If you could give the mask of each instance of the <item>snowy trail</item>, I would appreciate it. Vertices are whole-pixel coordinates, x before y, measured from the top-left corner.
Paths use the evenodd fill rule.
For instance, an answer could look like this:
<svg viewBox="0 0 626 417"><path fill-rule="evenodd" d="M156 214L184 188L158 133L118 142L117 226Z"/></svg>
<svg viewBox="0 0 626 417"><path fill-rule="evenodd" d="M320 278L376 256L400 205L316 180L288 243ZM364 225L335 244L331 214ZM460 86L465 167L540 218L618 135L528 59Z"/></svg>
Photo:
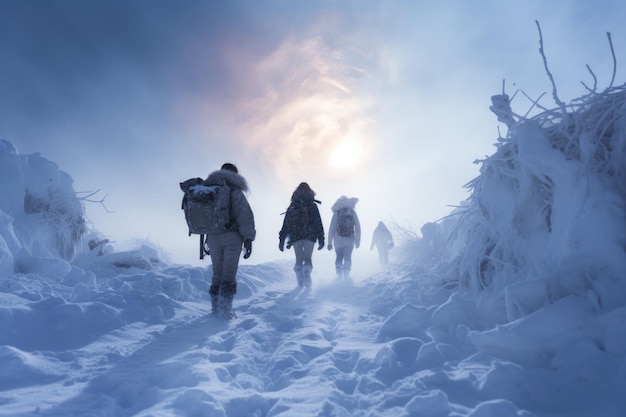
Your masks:
<svg viewBox="0 0 626 417"><path fill-rule="evenodd" d="M136 323L108 333L89 345L57 355L53 352L42 352L43 357L56 358L59 378L48 386L48 392L55 393L39 400L37 409L32 408L33 400L19 401L40 395L36 386L13 390L10 397L19 400L11 404L10 415L69 416L95 415L138 416L167 415L166 409L173 415L215 415L219 416L315 414L330 397L338 403L324 405L328 413L336 416L341 402L354 402L354 390L359 381L353 372L358 360L363 356L375 355L370 341L376 336L367 317L369 291L351 281L339 281L317 275L313 289L296 289L290 264L281 269L271 269L273 275L260 277L244 274L240 287L243 298L234 300L238 318L230 322L219 321L209 316L209 302L186 302L168 322L151 325ZM251 270L256 275L262 274L262 267ZM345 404L349 410L355 404Z"/></svg>
<svg viewBox="0 0 626 417"><path fill-rule="evenodd" d="M34 276L18 276L2 283L19 289L20 297L0 292L0 313L6 326L0 351L0 415L13 417L68 416L91 417L237 417L242 416L265 417L311 416L320 417L366 417L463 416L532 417L521 410L535 409L540 417L588 416L598 403L607 404L608 416L618 415L623 402L611 405L620 388L596 389L592 378L569 387L562 384L563 379L588 374L583 367L580 375L565 369L527 369L484 352L514 355L535 345L517 343L528 335L528 320L519 322L520 326L471 333L467 327L452 325L460 315L470 320L478 313L459 298L450 298L447 291L426 294L420 286L427 277L416 270L395 269L378 275L373 268L355 273L353 280L337 281L329 270L315 269L312 290L296 289L290 262L241 267L238 291L234 306L239 317L226 323L209 316L208 270L177 268L98 276L87 289L74 284L74 274L64 281ZM49 285L44 296L34 303L43 282ZM40 324L60 323L58 331ZM572 310L566 306L555 317L566 315ZM569 404L557 412L552 404ZM94 328L87 338L82 335L90 325ZM52 340L57 335L69 338L64 341ZM41 334L30 342L27 336ZM61 293L69 300L62 304ZM527 357L542 359L544 354ZM541 314L533 320L545 320Z"/></svg>
<svg viewBox="0 0 626 417"><path fill-rule="evenodd" d="M246 303L237 307L239 322L229 324L229 329L208 337L206 358L194 365L205 374L217 376L220 386L216 387L212 377L201 381L196 388L213 393L213 399L224 406L225 416L254 415L250 412L256 409L259 415L311 415L317 413L326 400L342 393L341 389L352 391L354 384L345 376L351 373L360 355L354 341L362 338L364 351L367 339L371 340L371 332L365 323L359 326L359 319L367 310L367 291L348 282L317 281L312 290L292 289L294 281L292 270L288 269L280 281ZM350 333L350 346L343 346L341 341L346 333Z"/></svg>
<svg viewBox="0 0 626 417"><path fill-rule="evenodd" d="M448 291L426 294L420 286L427 277L416 270L394 269L383 274L363 265L351 280L340 281L322 267L314 270L312 289L296 289L291 262L241 266L234 307L238 317L228 323L211 317L208 295L208 269L171 268L97 277L86 300L105 300L82 302L85 287L71 293L73 278L65 282L27 276L11 279L11 285L29 290L22 296L35 297L42 281L50 283L49 294L35 303L12 295L0 297L0 312L7 319L30 324L41 322L41 305L57 307L45 311L63 325L59 333L44 327L2 335L6 344L0 346L0 415L15 417L46 416L115 417L280 417L303 416L327 417L470 416L475 411L490 417L531 417L519 410L538 409L541 417L587 416L588 390L593 388L592 380L567 390L559 382L572 373L546 369L528 370L478 351L475 342L485 350L514 353L531 346L515 343L523 333L516 334L514 328L471 333L466 326L448 325L462 314L470 320L477 313L459 298L450 303ZM559 404L572 402L563 415L551 411L555 397ZM611 399L617 392L595 392L594 397ZM89 324L100 330L90 333L89 340L81 335ZM51 339L52 334L71 337L62 343ZM503 346L502 331L515 335ZM41 336L28 343L26 336L40 332ZM60 303L62 293L73 301ZM36 345L47 349L28 349Z"/></svg>

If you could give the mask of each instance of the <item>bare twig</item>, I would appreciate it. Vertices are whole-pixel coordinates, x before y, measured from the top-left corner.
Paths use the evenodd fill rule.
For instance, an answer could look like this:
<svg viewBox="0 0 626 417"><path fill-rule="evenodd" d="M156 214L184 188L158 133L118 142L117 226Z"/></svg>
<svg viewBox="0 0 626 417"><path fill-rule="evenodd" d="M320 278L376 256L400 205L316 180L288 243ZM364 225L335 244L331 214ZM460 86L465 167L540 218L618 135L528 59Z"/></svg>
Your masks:
<svg viewBox="0 0 626 417"><path fill-rule="evenodd" d="M539 100L546 94L545 92L540 95L536 100L534 100L527 95L523 90L522 93L523 94L532 102L532 105L531 106L523 117L526 118L533 109L535 106L543 109L543 107L539 105Z"/></svg>
<svg viewBox="0 0 626 417"><path fill-rule="evenodd" d="M610 89L613 85L615 80L617 64L616 57L612 41L611 34L610 32L607 32L607 38L608 38L611 51L613 60L613 72L610 84L609 83L609 87Z"/></svg>
<svg viewBox="0 0 626 417"><path fill-rule="evenodd" d="M87 193L87 195L79 198L80 200L92 202L102 202L106 196L100 200L90 200L90 198L100 192L99 188L98 190L91 192L77 192L77 194Z"/></svg>
<svg viewBox="0 0 626 417"><path fill-rule="evenodd" d="M588 88L584 82L581 82L584 87L591 93L596 92L597 88L597 78L594 73L591 69L589 65L587 64L586 66L587 68L594 80L594 84L593 89Z"/></svg>
<svg viewBox="0 0 626 417"><path fill-rule="evenodd" d="M98 190L91 192L77 192L77 194L87 194L87 195L77 198L81 201L93 203L97 203L101 205L107 213L115 213L115 211L112 211L108 209L104 203L105 200L108 195L107 193L103 198L99 199L93 199L89 198L100 192L99 188Z"/></svg>
<svg viewBox="0 0 626 417"><path fill-rule="evenodd" d="M535 21L539 32L540 42L540 53L543 59L544 67L551 82L553 89L553 98L557 104L561 108L564 118L567 114L565 105L558 97L556 85L553 77L548 67L547 60L544 52L543 43L543 39L540 25L538 21Z"/></svg>

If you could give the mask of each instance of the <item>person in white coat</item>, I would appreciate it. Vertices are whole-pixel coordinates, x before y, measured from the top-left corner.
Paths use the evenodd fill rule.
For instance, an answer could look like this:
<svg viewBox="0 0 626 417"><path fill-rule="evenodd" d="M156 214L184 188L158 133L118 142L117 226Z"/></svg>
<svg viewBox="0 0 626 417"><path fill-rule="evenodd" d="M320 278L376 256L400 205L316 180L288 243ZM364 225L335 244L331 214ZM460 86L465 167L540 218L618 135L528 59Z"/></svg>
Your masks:
<svg viewBox="0 0 626 417"><path fill-rule="evenodd" d="M354 248L359 248L361 237L361 230L359 218L355 210L355 206L359 199L354 197L350 198L342 195L331 207L333 213L328 233L328 249L331 250L334 248L336 256L335 267L338 278L348 278L352 267L352 253Z"/></svg>

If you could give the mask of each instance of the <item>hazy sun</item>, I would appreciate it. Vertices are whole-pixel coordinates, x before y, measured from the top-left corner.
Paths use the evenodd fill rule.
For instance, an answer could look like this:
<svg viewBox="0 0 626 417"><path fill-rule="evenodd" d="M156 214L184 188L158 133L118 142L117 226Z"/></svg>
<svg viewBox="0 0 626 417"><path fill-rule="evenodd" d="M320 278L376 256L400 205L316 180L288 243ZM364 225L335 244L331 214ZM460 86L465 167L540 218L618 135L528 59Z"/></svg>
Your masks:
<svg viewBox="0 0 626 417"><path fill-rule="evenodd" d="M330 163L334 166L340 168L350 168L356 166L359 161L360 154L360 150L358 144L353 140L348 139L338 143L334 150L332 151Z"/></svg>

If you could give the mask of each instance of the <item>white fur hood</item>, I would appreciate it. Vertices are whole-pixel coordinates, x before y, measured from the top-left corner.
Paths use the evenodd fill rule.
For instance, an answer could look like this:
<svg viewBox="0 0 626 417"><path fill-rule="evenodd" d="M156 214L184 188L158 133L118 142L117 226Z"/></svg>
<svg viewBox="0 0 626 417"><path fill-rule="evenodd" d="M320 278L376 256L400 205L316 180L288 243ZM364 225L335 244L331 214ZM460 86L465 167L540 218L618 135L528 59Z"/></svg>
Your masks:
<svg viewBox="0 0 626 417"><path fill-rule="evenodd" d="M232 189L238 189L244 192L248 192L249 190L248 185L246 179L242 176L234 172L226 170L218 170L213 172L209 175L205 181L205 185L220 185L225 182Z"/></svg>
<svg viewBox="0 0 626 417"><path fill-rule="evenodd" d="M355 197L349 198L345 196L341 196L332 206L331 208L333 212L337 212L339 210L343 208L349 208L354 209L359 199Z"/></svg>

